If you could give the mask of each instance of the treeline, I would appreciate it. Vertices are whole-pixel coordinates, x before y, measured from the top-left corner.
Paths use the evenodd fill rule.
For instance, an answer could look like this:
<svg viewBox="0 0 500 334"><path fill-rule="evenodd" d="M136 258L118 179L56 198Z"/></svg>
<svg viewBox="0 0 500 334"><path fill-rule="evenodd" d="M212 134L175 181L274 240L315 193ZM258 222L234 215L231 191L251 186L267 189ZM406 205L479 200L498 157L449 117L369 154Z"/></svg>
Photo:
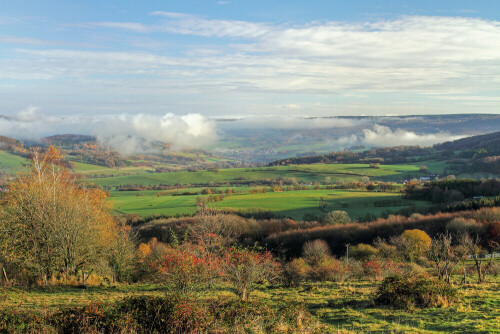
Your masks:
<svg viewBox="0 0 500 334"><path fill-rule="evenodd" d="M72 158L72 160L106 167L110 168L121 167L129 166L130 164L127 160L123 159L118 152L113 151L109 150L93 149L76 149L72 150L69 150L68 153Z"/></svg>
<svg viewBox="0 0 500 334"><path fill-rule="evenodd" d="M21 141L11 138L4 136L0 136L0 148L8 150L12 150L23 147L23 143Z"/></svg>
<svg viewBox="0 0 500 334"><path fill-rule="evenodd" d="M389 239L394 236L399 235L409 229L418 229L424 231L433 237L446 232L448 224L455 218L474 219L477 223L477 229L476 233L485 247L491 245L490 241L498 242L499 234L497 221L500 221L500 208L485 208L477 211L464 211L452 213L441 213L426 215L415 214L409 217L399 216L390 216L385 219L380 219L367 223L357 223L317 226L312 228L281 231L269 236L264 240L264 244L271 250L289 258L300 256L303 245L307 242L317 239L322 239L328 244L333 254L343 255L347 244L354 245L362 243L367 244L373 243L376 238Z"/></svg>
<svg viewBox="0 0 500 334"><path fill-rule="evenodd" d="M500 208L482 208L477 211L466 211L430 214L426 215L416 213L408 217L397 215L391 215L387 218L379 218L373 221L364 223L354 222L348 223L342 220L332 221L325 219L318 221L297 221L287 218L278 218L264 219L246 218L229 211L222 212L210 211L212 215L216 214L232 228L238 230L238 243L244 245L251 246L257 243L267 248L277 255L289 258L300 256L303 245L307 242L317 239L322 239L327 243L333 254L340 256L344 254L346 244L354 245L362 243L367 244L373 243L376 238L389 239L409 229L419 229L434 237L446 232L448 224L455 218L473 219L477 222L475 232L480 238L485 248L492 242L500 243L500 225L496 222L500 221ZM156 236L160 242L171 243L176 238L187 238L189 227L197 222L197 217L191 217L150 219L136 223L134 228L140 240L148 240Z"/></svg>
<svg viewBox="0 0 500 334"><path fill-rule="evenodd" d="M398 147L380 148L376 148L361 152L353 152L347 151L330 153L325 155L321 155L300 157L278 160L269 164L269 166L289 165L298 164L333 163L388 163L393 164L425 161L434 158L438 158L439 156L438 152L430 148L424 148L417 146L396 146ZM420 158L415 158L417 156Z"/></svg>
<svg viewBox="0 0 500 334"><path fill-rule="evenodd" d="M61 135L55 135L43 138L43 142L47 145L61 146L68 147L85 143L96 143L96 138L92 136L84 135L66 134Z"/></svg>
<svg viewBox="0 0 500 334"><path fill-rule="evenodd" d="M497 196L500 192L500 181L493 179L484 180L466 179L444 179L421 184L414 182L409 182L405 185L404 192L404 198L415 200L421 200L430 201L434 203L444 203L461 201L468 198L488 196Z"/></svg>

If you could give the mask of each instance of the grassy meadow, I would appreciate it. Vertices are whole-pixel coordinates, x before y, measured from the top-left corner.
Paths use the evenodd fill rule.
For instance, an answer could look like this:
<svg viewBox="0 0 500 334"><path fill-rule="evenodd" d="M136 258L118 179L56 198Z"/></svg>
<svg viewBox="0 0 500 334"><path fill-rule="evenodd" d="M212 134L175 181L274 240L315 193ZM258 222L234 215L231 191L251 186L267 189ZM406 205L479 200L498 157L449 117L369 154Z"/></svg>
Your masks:
<svg viewBox="0 0 500 334"><path fill-rule="evenodd" d="M401 180L405 173L418 171L418 167L410 165L382 165L379 169L370 167L366 164L319 164L313 165L242 168L234 168L193 172L185 171L170 173L150 173L146 171L142 174L136 175L126 175L103 178L89 178L84 181L104 186L113 187L124 185L137 185L152 186L157 184L176 185L187 185L230 184L242 184L261 181L275 180L281 178L294 178L298 181L309 182L323 182L327 176L333 182L340 180L358 180L365 176L378 180Z"/></svg>
<svg viewBox="0 0 500 334"><path fill-rule="evenodd" d="M28 165L30 164L30 161L20 156L1 150L0 151L0 172L6 173L10 175L15 175L19 172L23 172L25 173L29 171Z"/></svg>
<svg viewBox="0 0 500 334"><path fill-rule="evenodd" d="M249 184L279 180L286 181L295 180L304 184L311 184L328 180L332 182L360 180L364 177L368 177L372 180L401 180L406 174L418 172L418 166L408 165L384 165L377 169L365 164L319 164L313 165L243 168L236 168L193 172L187 171L164 173L153 173L146 170L135 170L135 175L120 175L120 173L132 172L132 169L123 168L115 171L114 177L94 178L84 179L83 182L93 183L111 189L111 200L117 213L126 214L134 213L142 216L159 215L185 215L194 214L197 210L195 202L197 197L201 196L202 189L209 186L221 191L231 186L234 196L225 197L223 201L208 204L209 207L220 209L232 209L242 211L268 211L280 216L302 219L306 214L320 216L325 213L318 208L322 197L326 205L325 212L336 210L346 210L354 219L362 217L369 213L377 216L388 211L394 211L411 206L427 206L426 202L403 201L398 193L385 193L351 190L340 190L314 189L278 192L252 193ZM113 191L117 187L126 185L152 186L159 185L178 186L182 190L160 191ZM75 164L75 170L84 174L94 170L87 164ZM394 204L384 207L376 206L374 202L388 200ZM190 192L190 195L175 196L181 192Z"/></svg>
<svg viewBox="0 0 500 334"><path fill-rule="evenodd" d="M219 202L207 204L210 208L239 210L244 212L258 209L271 212L277 215L301 220L305 214L320 216L325 213L319 210L319 204L322 197L326 205L325 212L336 210L344 210L354 219L363 217L368 213L376 215L380 215L387 210L394 211L411 206L423 207L428 206L427 202L403 200L398 193L384 193L353 190L333 190L321 189L319 190L306 190L258 193L253 194L243 190ZM202 195L184 195L180 196L162 195L162 191L112 191L110 200L114 203L114 208L117 212L126 214L135 213L143 216L156 215L175 215L194 214L197 209L195 202L197 197ZM381 207L374 205L379 201L391 201L392 205Z"/></svg>
<svg viewBox="0 0 500 334"><path fill-rule="evenodd" d="M294 288L261 285L251 296L251 300L257 300L270 305L284 302L301 303L325 326L325 332L332 333L463 333L500 333L500 294L500 278L491 277L488 283L481 284L457 285L461 302L446 308L434 308L416 309L409 311L377 306L372 302L378 283L371 281L310 283ZM85 306L92 302L105 303L112 303L127 297L144 295L159 296L165 294L162 286L149 284L136 284L132 285L119 285L111 287L93 286L83 289L71 286L55 286L27 290L15 288L0 288L0 308L4 310L45 314L67 308ZM218 298L236 298L225 285L218 285L214 289L194 292L195 297L202 300Z"/></svg>

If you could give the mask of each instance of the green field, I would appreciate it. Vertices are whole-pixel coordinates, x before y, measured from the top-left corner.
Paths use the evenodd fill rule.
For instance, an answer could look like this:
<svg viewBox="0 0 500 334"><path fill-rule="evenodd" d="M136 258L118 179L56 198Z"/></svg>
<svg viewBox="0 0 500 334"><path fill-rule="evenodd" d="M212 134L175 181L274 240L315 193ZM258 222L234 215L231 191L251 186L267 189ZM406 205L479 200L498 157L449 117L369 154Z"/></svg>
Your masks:
<svg viewBox="0 0 500 334"><path fill-rule="evenodd" d="M73 161L74 171L85 176L103 175L99 178L86 178L81 182L92 183L111 189L111 199L116 213L124 214L135 213L142 216L157 215L193 215L197 210L195 202L203 187L231 187L235 194L231 197L227 197L221 202L207 204L211 207L221 209L233 209L241 211L268 211L280 216L302 219L306 214L321 216L326 212L334 210L346 210L354 220L369 213L377 216L388 211L394 212L411 205L424 206L429 204L412 202L399 199L397 193L382 193L362 191L326 190L304 190L250 194L250 185L281 181L286 185L295 182L306 184L359 180L368 176L371 180L398 181L418 172L418 165L383 165L378 168L371 168L366 164L318 164L269 167L235 168L192 172L184 171L161 173L154 173L152 167L133 167L111 168ZM0 169L10 174L14 174L20 170L28 170L23 166L28 160L0 150ZM154 186L157 185L175 185L185 189L164 191L113 191L118 186ZM387 207L374 206L375 201L392 200L394 205ZM322 197L326 203L325 212L319 211L319 204ZM176 193L191 192L197 195L171 196Z"/></svg>
<svg viewBox="0 0 500 334"><path fill-rule="evenodd" d="M30 161L22 157L10 153L2 150L0 150L0 172L4 172L11 175L14 175L21 171L24 173L29 171L28 165L30 164Z"/></svg>
<svg viewBox="0 0 500 334"><path fill-rule="evenodd" d="M275 180L281 178L294 178L298 181L307 182L323 182L327 176L334 182L338 180L360 180L364 175L374 179L389 180L401 180L405 173L418 171L418 167L409 165L383 165L379 169L371 168L366 164L317 164L311 165L269 167L241 168L222 169L215 171L202 171L190 172L186 171L167 173L148 173L136 175L129 175L106 178L86 179L85 182L89 182L108 187L116 187L122 185L141 185L150 186L160 184L173 185L177 184L184 185L235 184L241 184L253 182Z"/></svg>
<svg viewBox="0 0 500 334"><path fill-rule="evenodd" d="M229 208L244 211L258 209L275 213L275 214L301 220L306 213L318 216L325 214L319 208L320 198L324 199L326 205L325 212L336 210L344 210L354 219L360 218L369 213L377 216L389 210L393 212L414 205L421 207L429 206L426 202L419 202L402 200L399 194L350 190L332 190L323 189L319 190L307 190L276 192L271 192L251 194L245 191L226 198L222 201L208 204L209 207L221 209ZM200 195L188 195L180 196L162 195L158 196L159 191L115 191L110 193L115 210L120 213L136 213L143 216L158 215L192 214L196 212L195 200ZM384 200L394 201L394 205L387 207L375 207L375 202ZM239 187L233 190L238 191Z"/></svg>
<svg viewBox="0 0 500 334"><path fill-rule="evenodd" d="M131 166L116 168L111 168L79 162L73 162L74 167L73 170L78 173L85 175L92 175L101 174L113 176L121 175L138 174L149 173L153 171L153 168L144 166L145 167L139 167Z"/></svg>

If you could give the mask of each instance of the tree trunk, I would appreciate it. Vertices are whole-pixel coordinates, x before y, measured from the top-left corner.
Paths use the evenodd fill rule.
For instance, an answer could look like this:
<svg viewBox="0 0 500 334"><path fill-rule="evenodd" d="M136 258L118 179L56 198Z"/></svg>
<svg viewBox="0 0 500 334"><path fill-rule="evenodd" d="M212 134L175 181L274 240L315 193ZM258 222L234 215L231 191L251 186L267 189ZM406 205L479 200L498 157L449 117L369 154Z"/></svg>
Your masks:
<svg viewBox="0 0 500 334"><path fill-rule="evenodd" d="M482 283L483 280L481 268L481 265L478 259L476 257L475 259L476 269L478 276L478 283Z"/></svg>
<svg viewBox="0 0 500 334"><path fill-rule="evenodd" d="M242 301L248 301L249 294L248 293L248 289L245 287L244 286L240 292L240 297Z"/></svg>
<svg viewBox="0 0 500 334"><path fill-rule="evenodd" d="M85 276L84 266L83 268L82 266L82 283L83 287L86 287Z"/></svg>
<svg viewBox="0 0 500 334"><path fill-rule="evenodd" d="M438 280L441 280L442 276L441 274L441 270L438 262L436 262L436 267Z"/></svg>
<svg viewBox="0 0 500 334"><path fill-rule="evenodd" d="M8 286L9 282L6 272L5 267L2 266L3 275L6 283Z"/></svg>

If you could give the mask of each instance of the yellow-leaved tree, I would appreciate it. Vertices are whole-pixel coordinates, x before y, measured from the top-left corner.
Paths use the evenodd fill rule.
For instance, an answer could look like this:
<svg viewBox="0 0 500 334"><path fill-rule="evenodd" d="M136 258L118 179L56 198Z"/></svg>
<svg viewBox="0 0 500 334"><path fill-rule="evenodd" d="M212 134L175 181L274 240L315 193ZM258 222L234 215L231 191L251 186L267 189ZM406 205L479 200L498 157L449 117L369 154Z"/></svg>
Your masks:
<svg viewBox="0 0 500 334"><path fill-rule="evenodd" d="M0 224L0 260L14 268L19 268L17 273L30 278L32 282L41 279L47 284L47 280L55 273L75 274L79 271L84 273L105 258L117 234L115 223L110 213L110 204L105 199L107 195L100 189L86 187L75 182L74 177L65 170L64 160L57 149L51 147L43 154L34 150L32 154L32 171L26 175L19 175L17 179L11 183L1 199Z"/></svg>
<svg viewBox="0 0 500 334"><path fill-rule="evenodd" d="M432 245L432 240L428 234L424 231L417 229L411 230L406 230L402 233L401 237L402 243L402 250L408 260L412 261L429 251Z"/></svg>

